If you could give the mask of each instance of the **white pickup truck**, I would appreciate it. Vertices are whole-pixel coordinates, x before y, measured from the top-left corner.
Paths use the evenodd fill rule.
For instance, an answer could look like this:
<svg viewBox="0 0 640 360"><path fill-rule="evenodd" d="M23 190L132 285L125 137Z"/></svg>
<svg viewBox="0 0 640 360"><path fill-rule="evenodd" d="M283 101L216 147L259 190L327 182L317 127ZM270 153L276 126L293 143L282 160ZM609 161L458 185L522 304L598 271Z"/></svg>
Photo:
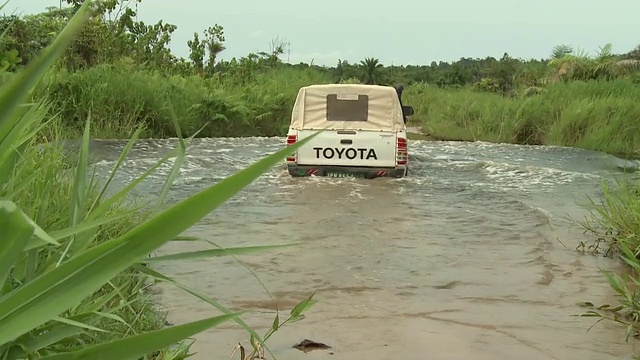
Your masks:
<svg viewBox="0 0 640 360"><path fill-rule="evenodd" d="M401 102L402 86L397 87L374 85L352 84L323 84L303 87L299 91L293 108L290 127L287 136L287 145L291 145L321 130L318 135L286 159L289 175L295 176L360 177L365 178L388 177L403 177L407 175L408 155L406 132L406 117L414 114L412 106L403 106Z"/></svg>

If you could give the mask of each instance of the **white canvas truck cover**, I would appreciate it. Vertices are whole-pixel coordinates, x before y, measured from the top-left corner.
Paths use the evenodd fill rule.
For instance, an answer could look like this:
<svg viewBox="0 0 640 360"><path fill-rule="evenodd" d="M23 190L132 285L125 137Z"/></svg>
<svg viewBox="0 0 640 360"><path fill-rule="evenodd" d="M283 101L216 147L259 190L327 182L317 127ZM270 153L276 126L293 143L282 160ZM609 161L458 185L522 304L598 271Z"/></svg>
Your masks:
<svg viewBox="0 0 640 360"><path fill-rule="evenodd" d="M393 87L372 85L354 84L323 84L304 87L299 90L293 109L290 128L294 130L345 129L356 130L400 131L405 129L402 110L396 91Z"/></svg>

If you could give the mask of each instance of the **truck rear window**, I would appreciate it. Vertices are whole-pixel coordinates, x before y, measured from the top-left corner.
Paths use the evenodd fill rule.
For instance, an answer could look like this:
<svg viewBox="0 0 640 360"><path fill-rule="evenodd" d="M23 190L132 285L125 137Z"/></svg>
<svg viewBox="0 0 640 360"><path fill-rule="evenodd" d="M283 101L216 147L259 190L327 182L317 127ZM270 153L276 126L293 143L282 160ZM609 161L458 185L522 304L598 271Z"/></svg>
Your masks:
<svg viewBox="0 0 640 360"><path fill-rule="evenodd" d="M326 98L326 119L329 121L368 121L368 95L357 95L329 94Z"/></svg>

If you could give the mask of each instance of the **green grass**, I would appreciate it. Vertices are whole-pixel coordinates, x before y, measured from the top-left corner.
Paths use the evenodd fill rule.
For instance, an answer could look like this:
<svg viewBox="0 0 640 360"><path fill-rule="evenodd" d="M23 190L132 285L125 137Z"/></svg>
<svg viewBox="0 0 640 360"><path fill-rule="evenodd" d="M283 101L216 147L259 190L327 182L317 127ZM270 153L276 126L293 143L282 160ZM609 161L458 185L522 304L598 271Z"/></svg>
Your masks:
<svg viewBox="0 0 640 360"><path fill-rule="evenodd" d="M54 343L50 348L38 349L34 352L45 355L50 349L62 350L85 344L93 344L99 341L109 341L124 336L163 328L164 318L150 306L150 299L143 290L147 284L147 277L132 270L127 270L111 279L107 284L86 298L81 303L65 312L62 316L71 319L75 318L102 330L98 331L77 329L77 334ZM74 181L69 170L70 165L59 147L52 146L38 147L36 142L30 142L22 153L23 158L15 165L18 170L0 190L0 198L5 199L10 198L27 215L46 231L53 231L66 228L72 215L69 202L74 192ZM34 279L56 264L61 257L62 251L71 242L69 238L61 240L61 246L49 247L25 253L12 272L11 280L5 283L3 294L7 294ZM93 246L133 229L139 220L144 219L143 214L124 204L116 204L108 209L103 216L112 217L119 213L126 213L119 220L103 225L93 237L89 246ZM85 205L81 212L87 212L91 204L95 203L99 207L101 203L97 187L91 185L85 195ZM44 324L33 329L33 334L61 325L53 322Z"/></svg>
<svg viewBox="0 0 640 360"><path fill-rule="evenodd" d="M640 86L629 80L557 83L550 85L538 94L522 94L515 97L505 97L495 94L478 92L471 89L452 90L423 85L412 86L406 90L405 103L413 105L417 111L414 119L421 122L426 133L440 139L455 140L499 142L525 144L570 146L622 155L635 154L640 143L640 113Z"/></svg>
<svg viewBox="0 0 640 360"><path fill-rule="evenodd" d="M590 309L581 316L589 316L618 323L626 327L627 337L640 335L640 196L640 177L626 176L617 179L611 184L604 182L603 187L603 195L601 200L589 199L588 208L591 214L581 224L586 231L596 237L595 242L589 246L593 254L602 252L606 255L618 257L629 266L629 271L624 274L616 274L603 270L604 275L618 297L618 304L606 304L597 306L591 302L585 302L580 305Z"/></svg>
<svg viewBox="0 0 640 360"><path fill-rule="evenodd" d="M183 139L176 117L170 118L180 143L175 151L159 161L150 171L113 195L107 196L106 189L110 181L97 182L89 166L88 157L92 121L86 120L74 125L83 133L80 149L74 159L67 158L59 145L60 135L68 132L68 122L49 115L55 112L48 101L31 102L31 92L61 54L87 17L89 2L85 2L65 29L42 55L0 86L0 258L0 358L9 360L38 358L47 360L108 358L134 360L144 358L178 359L186 357L188 346L181 341L232 319L250 333L255 355L267 338L287 322L300 319L313 303L312 295L293 308L286 319L274 321L272 328L263 338L245 324L238 313L233 313L214 300L187 288L149 267L147 263L241 254L278 248L274 246L216 249L148 258L149 254L170 240L189 241L179 235L233 196L284 158L292 149L283 149L228 178L188 198L167 207L164 199L184 159L187 139ZM154 311L144 288L149 284L148 280L169 282L220 310L221 315L163 329L164 318ZM172 156L175 161L159 197L152 202L137 204L129 199L131 189ZM115 174L142 131L136 129L111 174ZM43 145L42 138L52 141ZM302 140L294 149L305 144Z"/></svg>
<svg viewBox="0 0 640 360"><path fill-rule="evenodd" d="M181 129L187 137L199 131L198 137L282 136L288 127L292 105L298 90L303 85L329 81L316 71L297 71L290 69L283 69L255 75L247 82L241 83L234 77L204 79L197 76L168 76L154 71L142 70L123 62L115 65L103 65L79 72L54 72L46 79L36 95L39 98L49 98L73 135L81 132L84 120L90 115L98 136L106 138L128 138L139 124L146 125L142 137L164 138L177 136L172 120L175 115L179 120Z"/></svg>

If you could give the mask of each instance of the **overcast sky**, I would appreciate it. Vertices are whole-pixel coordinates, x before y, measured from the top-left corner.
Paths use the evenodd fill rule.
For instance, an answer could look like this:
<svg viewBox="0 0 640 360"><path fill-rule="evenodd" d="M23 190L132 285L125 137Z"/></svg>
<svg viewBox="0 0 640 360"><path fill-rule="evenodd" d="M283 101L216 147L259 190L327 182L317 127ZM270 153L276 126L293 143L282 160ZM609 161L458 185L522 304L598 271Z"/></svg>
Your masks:
<svg viewBox="0 0 640 360"><path fill-rule="evenodd" d="M160 19L178 26L170 46L176 55L186 57L188 53L187 42L195 32L200 32L217 22L225 28L227 50L221 55L225 59L244 56L250 52L267 51L271 40L278 36L287 39L291 50L282 57L294 63L301 61L333 66L339 58L357 62L366 57L376 57L384 64L428 64L434 60L450 61L465 57L503 56L504 51L515 57L528 58L546 58L556 44L566 43L593 53L607 42L613 43L615 52L626 52L640 44L640 0L476 0L420 1L400 0L383 1L307 0L238 0L222 1L200 0L143 0L139 7L139 19L153 24ZM10 0L4 12L18 11L28 13L43 12L47 6L59 6L59 0Z"/></svg>

